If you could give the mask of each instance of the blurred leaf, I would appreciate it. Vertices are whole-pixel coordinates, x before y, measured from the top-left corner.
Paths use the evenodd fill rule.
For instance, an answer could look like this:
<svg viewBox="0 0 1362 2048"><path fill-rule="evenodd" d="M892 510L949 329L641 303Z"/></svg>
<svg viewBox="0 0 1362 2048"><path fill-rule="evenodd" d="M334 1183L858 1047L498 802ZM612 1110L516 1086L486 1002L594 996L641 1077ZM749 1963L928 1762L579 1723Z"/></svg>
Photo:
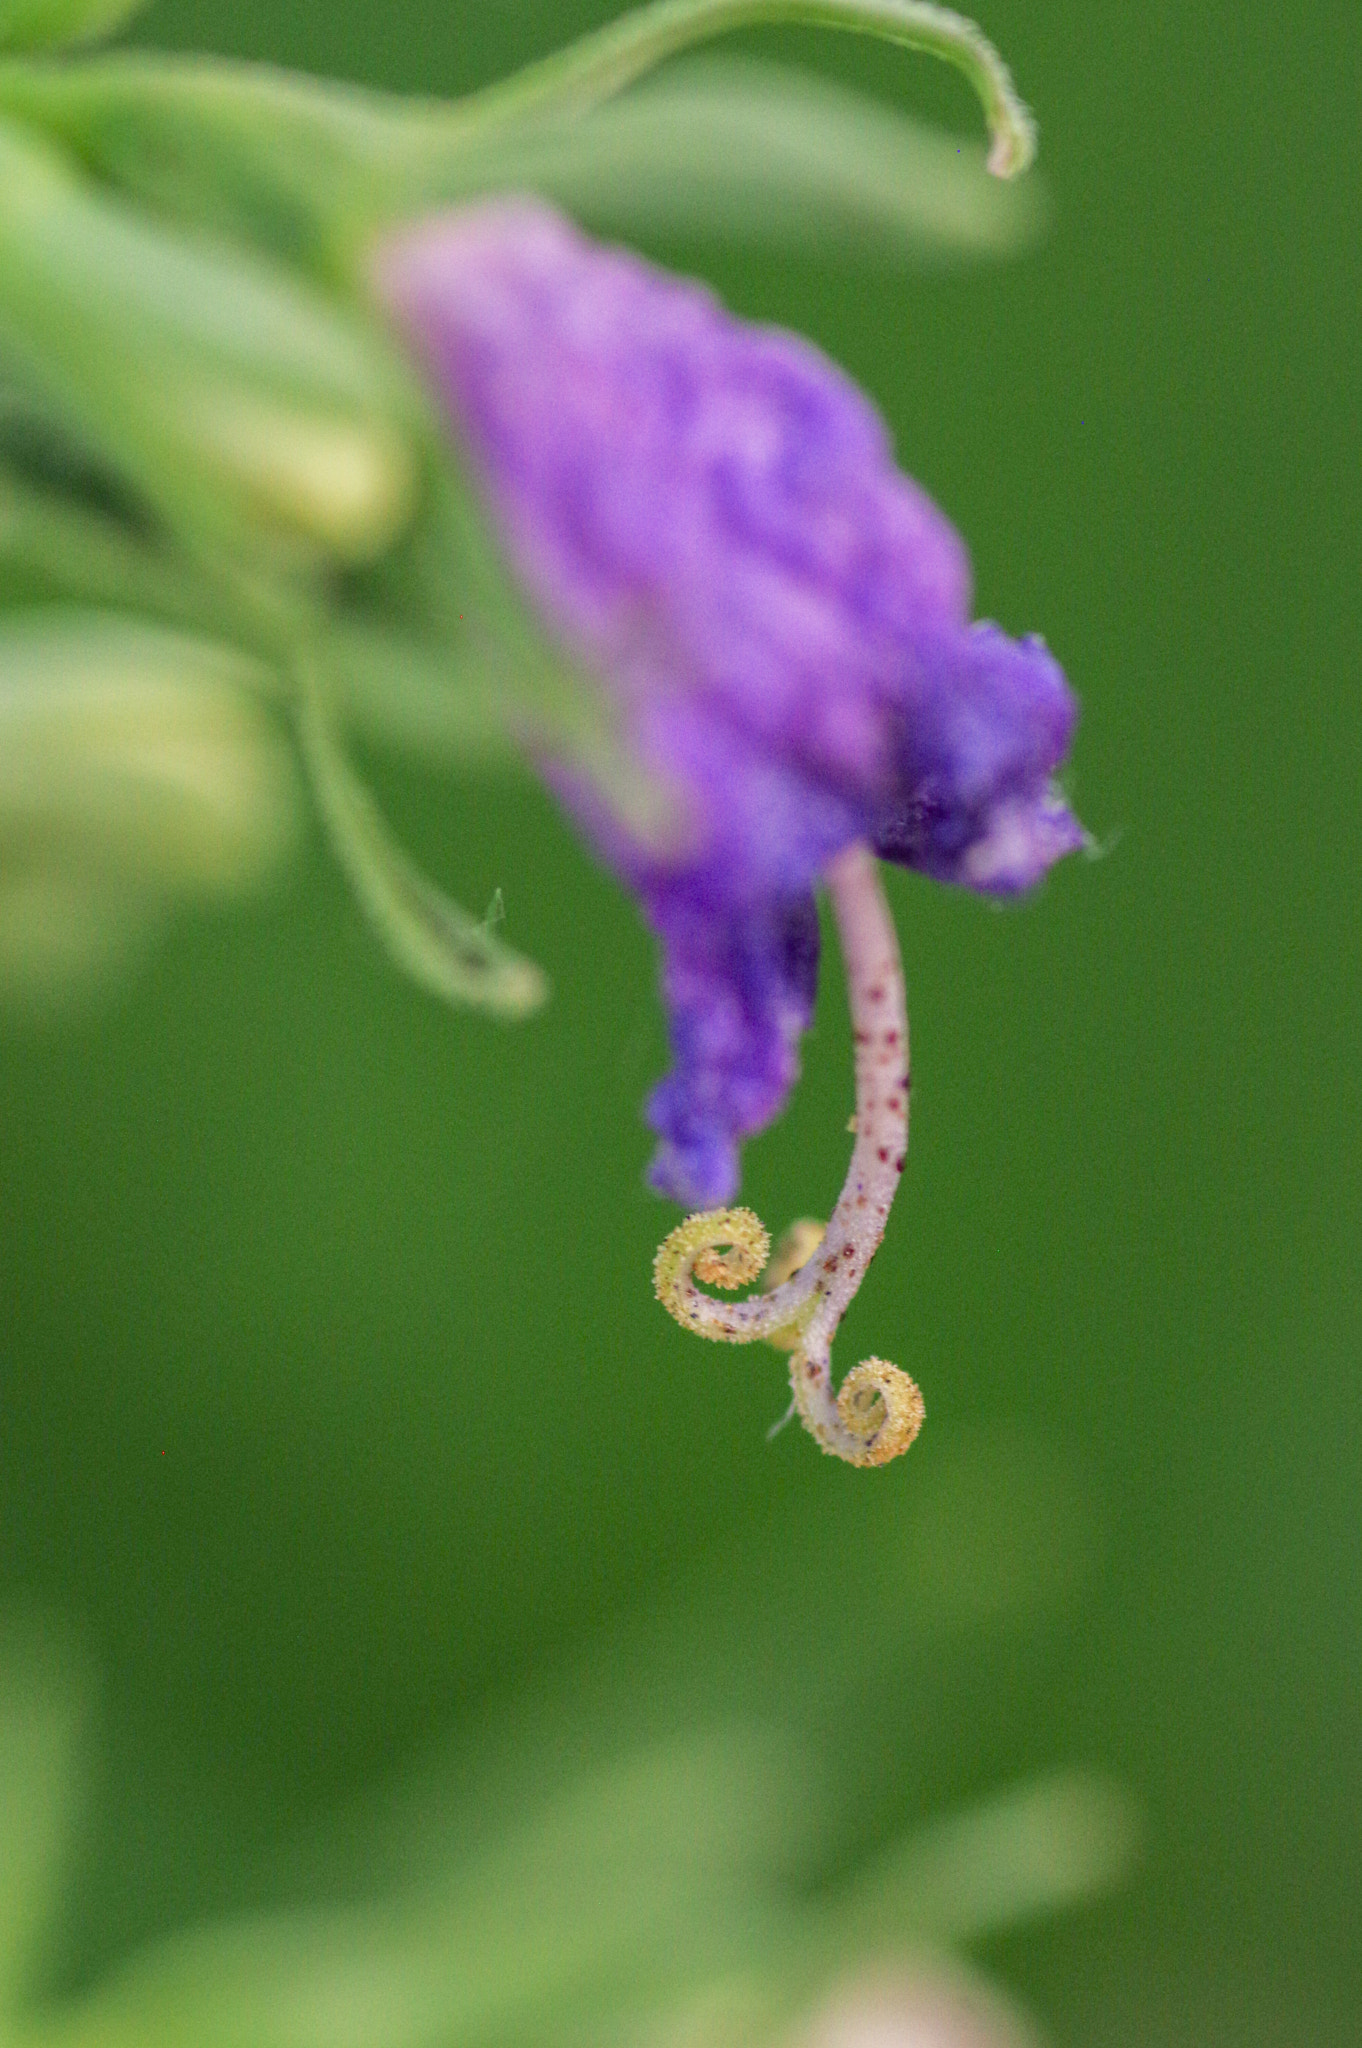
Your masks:
<svg viewBox="0 0 1362 2048"><path fill-rule="evenodd" d="M912 1740L946 1712L959 1730L959 1697L950 1688L962 1641L1014 1644L1019 1626L1031 1626L1068 1597L1093 1548L1090 1515L1068 1469L1042 1442L1017 1432L960 1431L927 1447L912 1486L870 1501L853 1489L822 1491L800 1512L800 1563L791 1568L788 1521L782 1518L727 1547L721 1561L703 1554L683 1581L593 1636L578 1660L477 1717L465 1716L455 1741L298 1847L295 1873L305 1887L348 1868L394 1881L420 1871L434 1879L467 1844L497 1831L529 1829L545 1786L561 1782L567 1758L584 1777L604 1776L621 1753L643 1753L716 1725L742 1727L769 1714L773 1698L794 1733L786 1769L789 1828L803 1831L808 1857L864 1786L807 1766L809 1739L834 1744L846 1723L893 1715L896 1752L876 1757L877 1811L887 1815L908 1784L914 1806L921 1800ZM953 1544L971 1553L962 1573L948 1568ZM979 1701L980 1719L989 1722L992 1701Z"/></svg>
<svg viewBox="0 0 1362 2048"><path fill-rule="evenodd" d="M51 1918L76 1796L81 1731L88 1693L87 1674L67 1641L50 1629L12 1617L0 1622L0 2037L26 1981L38 1942Z"/></svg>
<svg viewBox="0 0 1362 2048"><path fill-rule="evenodd" d="M113 33L144 6L146 0L0 0L0 50L24 50L51 47L103 37Z"/></svg>
<svg viewBox="0 0 1362 2048"><path fill-rule="evenodd" d="M949 62L968 79L978 96L991 136L990 161L995 175L1009 178L1025 170L1035 156L1036 134L1031 116L1017 95L1005 63L974 22L955 11L921 0L655 0L632 7L598 28L474 94L465 106L472 121L496 127L518 113L537 115L589 111L687 49L742 28L793 25L862 34Z"/></svg>
<svg viewBox="0 0 1362 2048"><path fill-rule="evenodd" d="M124 886L56 874L0 874L0 1001L19 1007L31 1017L66 1014L131 970L163 928L166 910L156 896Z"/></svg>
<svg viewBox="0 0 1362 2048"><path fill-rule="evenodd" d="M557 1896L563 1882L580 1883L589 1872L596 1896L615 1889L622 1897L642 1882L677 1894L718 1882L770 1882L819 1845L832 1817L811 1753L786 1730L741 1721L689 1727L639 1748L626 1748L556 1789L540 1789L520 1808L502 1809L497 1833L488 1835L462 1864L456 1858L435 1888L450 1899L501 1891L510 1900Z"/></svg>
<svg viewBox="0 0 1362 2048"><path fill-rule="evenodd" d="M774 64L742 59L696 59L589 111L528 113L493 124L470 120L464 109L210 59L162 59L131 53L72 69L0 69L0 105L54 133L98 175L183 222L232 233L329 277L355 276L381 227L441 205L504 189L535 190L573 210L599 231L804 246L870 261L1004 255L1025 246L1044 222L1044 193L1033 179L1011 184L986 173L984 147L934 130L844 87Z"/></svg>
<svg viewBox="0 0 1362 2048"><path fill-rule="evenodd" d="M979 1806L920 1829L862 1874L844 1895L840 1911L847 1927L866 1943L900 1938L905 1927L923 1936L964 1943L1034 1917L1058 1911L1110 1888L1128 1871L1138 1845L1139 1825L1129 1798L1109 1780L1086 1772L1070 1772L1020 1785Z"/></svg>
<svg viewBox="0 0 1362 2048"><path fill-rule="evenodd" d="M577 119L545 119L488 133L467 165L440 166L433 153L424 196L434 199L476 190L534 190L560 202L595 229L624 234L676 234L695 239L808 248L846 258L898 262L926 257L1010 254L1034 238L1044 218L1043 192L1033 179L1011 185L988 174L983 147L938 133L852 91L777 65L750 60L712 59L690 63Z"/></svg>
<svg viewBox="0 0 1362 2048"><path fill-rule="evenodd" d="M340 1910L283 1913L192 1932L159 1944L127 1965L85 2005L54 2016L36 2037L46 2043L184 2042L198 2048L427 2048L427 2044L600 2039L684 1998L719 1974L761 1972L783 1956L791 1933L778 1866L799 1834L807 1778L802 1759L776 1734L724 1726L614 1759L605 1769L542 1795L520 1824L489 1837L450 1867L439 1881L379 1902Z"/></svg>
<svg viewBox="0 0 1362 2048"><path fill-rule="evenodd" d="M356 234L399 211L406 160L440 116L434 102L409 100L343 83L205 56L177 58L130 51L76 66L0 66L0 107L48 131L100 178L180 221L238 235L287 259L329 273L352 254ZM467 153L461 125L446 111L450 150L461 162Z"/></svg>
<svg viewBox="0 0 1362 2048"><path fill-rule="evenodd" d="M849 1698L927 1696L941 1659L961 1637L992 1639L1067 1605L1094 1553L1091 1507L1069 1466L1040 1438L1017 1429L972 1430L959 1425L949 1437L923 1441L912 1485L865 1500L848 1491L823 1490L800 1515L801 1567L790 1568L787 1523L755 1531L716 1569L712 1557L700 1561L692 1581L671 1588L665 1615L650 1609L620 1624L618 1639L601 1646L562 1682L561 1696L538 1710L543 1743L561 1740L565 1723L584 1744L593 1729L651 1725L648 1717L759 1711L774 1693L798 1726L834 1725ZM781 1400L779 1365L773 1371L772 1407Z"/></svg>
<svg viewBox="0 0 1362 2048"><path fill-rule="evenodd" d="M1104 1783L1077 1776L1040 1783L924 1830L849 1887L829 1896L810 1891L805 1877L826 1825L825 1773L781 1733L725 1723L619 1756L605 1767L544 1792L507 1826L489 1809L481 1833L432 1880L365 1903L244 1918L180 1934L137 1955L86 2000L53 2015L31 2038L33 2048L181 2042L194 2048L426 2048L666 2039L763 2040L862 1959L969 1936L1069 1903L1112 1879L1130 1845L1128 1809Z"/></svg>
<svg viewBox="0 0 1362 2048"><path fill-rule="evenodd" d="M178 899L197 894L234 894L259 884L290 844L298 823L297 786L278 726L251 694L259 669L232 650L113 615L52 610L0 617L0 992L37 1000L103 972Z"/></svg>
<svg viewBox="0 0 1362 2048"><path fill-rule="evenodd" d="M597 687L572 674L536 629L497 555L474 495L454 477L452 451L432 445L429 459L442 478L401 543L365 578L351 577L343 587L282 586L223 574L219 557L177 554L162 535L116 505L117 484L37 410L0 386L0 605L64 599L129 610L178 627L209 627L265 655L254 684L293 700L300 643L308 645L342 723L379 742L448 762L512 758L515 740L536 731L566 747L602 728ZM439 504L454 489L462 495L458 519L440 516ZM467 570L470 551L482 566Z"/></svg>
<svg viewBox="0 0 1362 2048"><path fill-rule="evenodd" d="M296 278L256 257L158 226L86 183L38 137L0 123L0 345L31 387L60 409L149 501L173 522L269 556L281 543L363 559L384 547L407 517L417 477L408 433L421 411L419 396L378 335Z"/></svg>
<svg viewBox="0 0 1362 2048"><path fill-rule="evenodd" d="M769 2042L864 1960L970 1939L1089 1895L1118 1877L1131 1854L1135 1828L1125 1799L1106 1780L1073 1772L1018 1787L976 1808L933 1821L831 1886L820 1873L844 1868L848 1823L864 1806L864 1785L833 1730L855 1692L854 1674L831 1675L842 1706L819 1749L794 1732L809 1717L799 1686L781 1691L788 1728L714 1711L713 1679L739 1693L728 1667L752 1650L757 1660L756 1692L771 1696L761 1617L748 1622L738 1651L684 1602L655 1617L675 1658L658 1660L643 1644L596 1643L586 1685L570 1677L540 1694L538 1713L494 1714L481 1739L462 1731L454 1778L446 1768L411 1780L396 1799L369 1800L279 1865L290 1895L310 1904L189 1929L134 1956L88 1995L44 2015L24 2036L26 2048L595 2048L595 2044ZM835 1668L846 1664L819 1607L797 1603ZM710 1706L703 1685L675 1686L674 1660L711 1668ZM960 1484L942 1488L927 1520L967 1511ZM776 1617L781 1669L789 1677L793 1615ZM903 1572L903 1552L881 1542L886 1580ZM747 1557L730 1577L765 1583L756 1557ZM835 1526L805 1530L838 1552ZM988 1482L976 1458L966 1489ZM884 1621L883 1589L867 1590Z"/></svg>

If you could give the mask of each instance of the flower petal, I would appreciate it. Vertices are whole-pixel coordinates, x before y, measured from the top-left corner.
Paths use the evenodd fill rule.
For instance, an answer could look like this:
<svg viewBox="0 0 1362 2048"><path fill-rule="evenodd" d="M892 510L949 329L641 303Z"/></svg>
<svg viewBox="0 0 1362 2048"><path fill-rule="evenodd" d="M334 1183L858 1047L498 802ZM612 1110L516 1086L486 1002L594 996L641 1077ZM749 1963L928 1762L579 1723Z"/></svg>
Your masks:
<svg viewBox="0 0 1362 2048"><path fill-rule="evenodd" d="M812 889L833 856L867 837L883 856L990 895L1017 893L1085 838L1052 784L1071 737L1076 705L1044 645L969 623L970 567L960 536L916 484L899 472L880 416L844 374L799 337L737 321L701 286L666 275L627 251L598 247L540 202L511 198L426 221L381 251L377 285L437 381L522 584L564 644L600 677L639 765L670 788L689 831L666 859L640 843L601 790L559 761L539 765L601 856L632 887L661 941L675 1068L649 1099L648 1120L662 1139L652 1182L689 1203L725 1203L737 1187L737 1142L777 1114L797 1070L797 1042L811 1015L818 948Z"/></svg>
<svg viewBox="0 0 1362 2048"><path fill-rule="evenodd" d="M818 968L819 926L812 892L767 900L745 913L715 916L711 903L693 899L683 886L659 893L647 906L664 944L664 993L669 1013L674 1069L649 1097L646 1119L661 1141L648 1176L655 1189L691 1206L710 1207L728 1202L739 1185L738 1139L767 1125L778 1111L798 1073L798 1043L812 1016Z"/></svg>
<svg viewBox="0 0 1362 2048"><path fill-rule="evenodd" d="M1033 885L1056 859L1085 845L1087 836L1055 791L1052 778L1067 752L1078 709L1058 666L1039 639L1012 641L992 625L980 624L964 635L924 639L907 673L896 716L897 773L893 790L876 810L872 840L881 856L933 876L995 895L1012 895Z"/></svg>

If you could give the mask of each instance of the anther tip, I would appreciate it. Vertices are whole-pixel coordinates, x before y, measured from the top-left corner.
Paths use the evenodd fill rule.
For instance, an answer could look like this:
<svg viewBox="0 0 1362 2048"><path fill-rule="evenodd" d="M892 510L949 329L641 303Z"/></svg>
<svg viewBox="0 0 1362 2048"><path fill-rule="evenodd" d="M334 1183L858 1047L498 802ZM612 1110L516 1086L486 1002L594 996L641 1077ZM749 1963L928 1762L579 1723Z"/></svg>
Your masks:
<svg viewBox="0 0 1362 2048"><path fill-rule="evenodd" d="M921 1391L909 1375L885 1360L873 1357L862 1362L848 1376L838 1396L837 1406L847 1430L860 1441L855 1463L881 1466L906 1452L919 1434L926 1416Z"/></svg>

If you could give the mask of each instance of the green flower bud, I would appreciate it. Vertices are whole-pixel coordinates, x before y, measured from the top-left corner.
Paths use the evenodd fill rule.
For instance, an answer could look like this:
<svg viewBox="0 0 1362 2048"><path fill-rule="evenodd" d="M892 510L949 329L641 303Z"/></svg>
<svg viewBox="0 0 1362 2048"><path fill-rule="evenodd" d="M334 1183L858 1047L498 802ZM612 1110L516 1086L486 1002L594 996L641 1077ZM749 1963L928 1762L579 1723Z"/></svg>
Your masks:
<svg viewBox="0 0 1362 2048"><path fill-rule="evenodd" d="M92 443L174 527L274 560L282 541L356 562L382 553L406 521L415 496L417 397L380 335L315 289L247 251L160 226L89 184L49 147L18 128L0 124L0 345L31 388Z"/></svg>
<svg viewBox="0 0 1362 2048"><path fill-rule="evenodd" d="M167 402L167 423L191 441L203 459L218 464L224 481L238 490L243 507L266 528L276 527L316 540L345 561L362 561L380 552L402 527L411 509L415 481L412 454L401 434L382 420L330 415L273 400L268 394L228 384L212 389L186 384Z"/></svg>
<svg viewBox="0 0 1362 2048"><path fill-rule="evenodd" d="M0 997L47 998L97 981L180 900L241 894L265 880L294 841L299 818L298 785L280 729L256 695L261 673L247 658L209 642L102 613L44 609L10 615L0 627Z"/></svg>

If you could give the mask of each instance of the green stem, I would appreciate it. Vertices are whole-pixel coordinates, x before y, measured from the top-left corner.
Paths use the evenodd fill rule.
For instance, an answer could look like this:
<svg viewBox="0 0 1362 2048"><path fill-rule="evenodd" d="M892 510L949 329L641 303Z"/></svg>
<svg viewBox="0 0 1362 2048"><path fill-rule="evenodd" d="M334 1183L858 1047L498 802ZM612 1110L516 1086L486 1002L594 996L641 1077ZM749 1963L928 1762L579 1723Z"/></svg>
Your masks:
<svg viewBox="0 0 1362 2048"><path fill-rule="evenodd" d="M397 965L419 985L452 1005L473 1005L505 1019L521 1018L541 1007L549 992L546 977L535 964L510 950L495 937L487 920L478 920L436 886L400 847L366 787L351 769L338 736L321 677L314 663L301 652L296 665L298 696L296 724L301 751L320 816L337 859L373 929Z"/></svg>
<svg viewBox="0 0 1362 2048"><path fill-rule="evenodd" d="M833 28L863 33L942 58L963 72L979 96L992 138L989 169L1006 178L1026 169L1035 155L1035 127L999 54L973 22L950 10L919 0L655 0L655 4L628 15L461 103L459 116L500 120L538 111L577 112L613 94L658 64L701 41L749 27L781 24Z"/></svg>

